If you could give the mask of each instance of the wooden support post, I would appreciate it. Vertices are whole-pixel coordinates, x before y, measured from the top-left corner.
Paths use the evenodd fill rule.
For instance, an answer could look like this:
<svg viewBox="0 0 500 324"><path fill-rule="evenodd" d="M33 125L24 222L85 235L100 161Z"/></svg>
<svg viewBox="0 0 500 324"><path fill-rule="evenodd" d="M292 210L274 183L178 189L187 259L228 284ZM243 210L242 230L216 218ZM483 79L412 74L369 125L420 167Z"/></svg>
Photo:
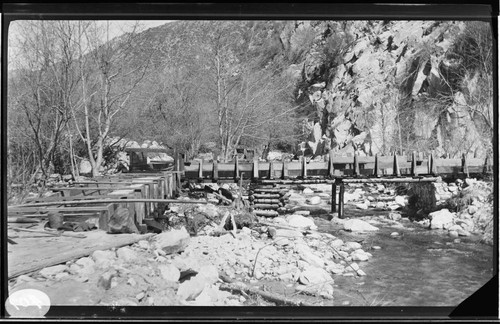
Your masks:
<svg viewBox="0 0 500 324"><path fill-rule="evenodd" d="M217 161L214 160L213 163L212 177L213 181L217 182L218 180L218 165Z"/></svg>
<svg viewBox="0 0 500 324"><path fill-rule="evenodd" d="M374 170L373 174L375 177L379 177L380 175L379 176L378 157L378 153L376 153L375 156Z"/></svg>
<svg viewBox="0 0 500 324"><path fill-rule="evenodd" d="M307 177L307 171L306 158L307 157L303 156L302 165L302 174L301 174L303 179L306 179Z"/></svg>
<svg viewBox="0 0 500 324"><path fill-rule="evenodd" d="M268 179L274 179L274 164L271 160L269 163L269 168Z"/></svg>
<svg viewBox="0 0 500 324"><path fill-rule="evenodd" d="M343 182L340 183L339 198L339 205L338 212L339 218L344 218L344 190L345 190L344 186L345 186Z"/></svg>
<svg viewBox="0 0 500 324"><path fill-rule="evenodd" d="M411 174L413 176L417 176L418 174L416 168L417 168L416 161L416 153L414 150L412 153Z"/></svg>
<svg viewBox="0 0 500 324"><path fill-rule="evenodd" d="M328 174L330 178L333 178L334 176L334 172L333 155L333 151L330 151L329 154Z"/></svg>
<svg viewBox="0 0 500 324"><path fill-rule="evenodd" d="M235 161L234 176L234 180L237 181L238 181L240 177L239 174L239 162L238 157L239 156L235 155Z"/></svg>
<svg viewBox="0 0 500 324"><path fill-rule="evenodd" d="M429 174L434 175L435 175L435 167L434 156L432 152L429 157L428 164L428 168Z"/></svg>
<svg viewBox="0 0 500 324"><path fill-rule="evenodd" d="M490 157L486 156L483 168L483 175L487 175L487 174L489 171L490 170L489 165L489 158Z"/></svg>
<svg viewBox="0 0 500 324"><path fill-rule="evenodd" d="M397 154L395 152L394 156L393 171L393 175L395 176L399 176L401 175L400 172L398 158Z"/></svg>
<svg viewBox="0 0 500 324"><path fill-rule="evenodd" d="M199 181L202 181L203 179L203 160L200 160L199 164L198 177Z"/></svg>
<svg viewBox="0 0 500 324"><path fill-rule="evenodd" d="M333 183L332 184L332 189L331 206L331 212L334 213L337 211L336 203L336 187L337 187L335 182Z"/></svg>
<svg viewBox="0 0 500 324"><path fill-rule="evenodd" d="M353 168L353 172L354 176L359 176L360 171L359 168L358 154L356 152L354 155Z"/></svg>
<svg viewBox="0 0 500 324"><path fill-rule="evenodd" d="M467 160L465 152L463 155L462 153L462 171L468 179L469 175L469 172Z"/></svg>
<svg viewBox="0 0 500 324"><path fill-rule="evenodd" d="M259 178L259 161L256 159L254 159L253 162L252 179L255 180Z"/></svg>
<svg viewBox="0 0 500 324"><path fill-rule="evenodd" d="M282 174L282 179L287 179L289 176L287 162L285 161L283 161Z"/></svg>

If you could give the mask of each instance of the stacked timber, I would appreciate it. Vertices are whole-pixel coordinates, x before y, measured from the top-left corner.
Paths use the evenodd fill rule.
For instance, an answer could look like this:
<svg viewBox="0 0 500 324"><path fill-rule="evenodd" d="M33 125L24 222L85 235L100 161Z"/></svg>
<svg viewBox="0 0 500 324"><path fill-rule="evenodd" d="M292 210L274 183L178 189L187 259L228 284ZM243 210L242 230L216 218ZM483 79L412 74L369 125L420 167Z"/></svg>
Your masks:
<svg viewBox="0 0 500 324"><path fill-rule="evenodd" d="M289 202L289 198L290 194L288 189L284 188L280 188L265 186L258 186L260 187L250 188L249 193L249 199L250 203L253 208L255 214L259 216L274 217L279 215L279 213L285 210L284 206Z"/></svg>

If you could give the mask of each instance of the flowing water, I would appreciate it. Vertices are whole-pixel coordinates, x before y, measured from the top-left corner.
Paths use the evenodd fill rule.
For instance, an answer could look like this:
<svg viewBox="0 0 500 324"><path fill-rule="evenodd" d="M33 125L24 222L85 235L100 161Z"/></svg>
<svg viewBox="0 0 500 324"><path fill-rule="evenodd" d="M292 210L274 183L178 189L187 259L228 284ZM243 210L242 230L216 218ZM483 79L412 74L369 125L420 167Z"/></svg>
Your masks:
<svg viewBox="0 0 500 324"><path fill-rule="evenodd" d="M460 242L456 242L442 230L429 230L404 218L397 223L377 217L370 217L381 230L368 234L356 234L343 231L341 227L321 218L317 217L315 221L321 232L328 232L346 241L360 241L363 249L374 256L367 261L358 263L360 267L367 275L362 277L335 276L335 297L333 301L325 302L324 305L381 306L456 306L476 291L493 277L493 247L479 243L477 237L460 238ZM380 246L380 250L373 250L372 246ZM394 232L398 232L399 236L390 236Z"/></svg>

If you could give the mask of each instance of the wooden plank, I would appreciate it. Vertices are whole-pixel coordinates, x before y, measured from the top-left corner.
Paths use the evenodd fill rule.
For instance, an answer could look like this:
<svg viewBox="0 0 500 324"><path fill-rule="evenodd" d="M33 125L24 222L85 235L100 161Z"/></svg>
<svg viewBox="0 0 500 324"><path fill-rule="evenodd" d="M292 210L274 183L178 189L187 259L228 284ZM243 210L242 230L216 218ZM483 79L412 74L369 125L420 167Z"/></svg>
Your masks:
<svg viewBox="0 0 500 324"><path fill-rule="evenodd" d="M50 237L45 240L40 238L18 238L16 246L8 245L8 277L9 279L55 265L65 263L69 261L91 255L95 250L106 250L123 246L130 245L141 240L149 239L153 234L140 235L138 234L108 234L100 229L96 231L85 232L86 238L81 239L77 239L69 237Z"/></svg>
<svg viewBox="0 0 500 324"><path fill-rule="evenodd" d="M26 207L39 207L46 206L69 205L97 204L118 203L132 203L136 202L155 203L182 203L203 204L207 204L207 201L197 200L187 200L165 199L143 199L131 198L129 199L107 199L99 200L77 201L70 201L72 202L65 201L53 202L39 203L25 204L12 206L8 206L9 211L11 209Z"/></svg>
<svg viewBox="0 0 500 324"><path fill-rule="evenodd" d="M254 194L253 197L257 199L268 199L279 198L282 196L279 194Z"/></svg>
<svg viewBox="0 0 500 324"><path fill-rule="evenodd" d="M342 183L402 183L423 182L434 182L438 180L438 177L434 177L410 178L407 177L403 178L377 178L355 179L341 179Z"/></svg>

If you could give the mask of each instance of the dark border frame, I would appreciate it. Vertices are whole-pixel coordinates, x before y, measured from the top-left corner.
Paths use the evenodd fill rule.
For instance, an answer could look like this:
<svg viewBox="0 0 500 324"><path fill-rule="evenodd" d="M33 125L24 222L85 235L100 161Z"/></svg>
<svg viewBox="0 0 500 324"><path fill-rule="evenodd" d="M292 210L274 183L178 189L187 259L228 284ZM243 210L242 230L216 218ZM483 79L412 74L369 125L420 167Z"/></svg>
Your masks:
<svg viewBox="0 0 500 324"><path fill-rule="evenodd" d="M281 19L285 20L298 19L366 20L370 19L391 20L480 20L490 23L493 30L494 69L494 112L495 126L493 143L494 147L494 160L498 162L498 47L498 25L499 5L498 1L448 1L416 0L404 2L366 0L350 2L278 3L227 3L213 2L209 3L195 2L142 2L128 3L118 2L96 3L3 3L1 8L2 16L2 80L1 139L2 152L0 161L2 190L1 197L2 215L7 215L5 183L6 175L6 155L7 135L6 131L7 109L7 55L8 27L11 21L21 19L107 19L111 20L140 19L150 20L201 19L254 19L258 20L271 19ZM332 320L385 322L397 319L409 321L449 320L451 315L454 320L473 319L498 319L498 163L494 163L494 213L495 243L493 260L495 277L485 287L489 285L494 296L482 302L466 306L464 300L465 314L452 307L304 307L297 308L281 307L140 307L105 307L67 306L53 307L45 317L53 319L154 320L198 320L215 321L244 319L256 321L297 320L320 321ZM4 303L8 292L7 269L7 220L2 216L0 229L0 272L2 276L0 291L0 318L6 318Z"/></svg>

